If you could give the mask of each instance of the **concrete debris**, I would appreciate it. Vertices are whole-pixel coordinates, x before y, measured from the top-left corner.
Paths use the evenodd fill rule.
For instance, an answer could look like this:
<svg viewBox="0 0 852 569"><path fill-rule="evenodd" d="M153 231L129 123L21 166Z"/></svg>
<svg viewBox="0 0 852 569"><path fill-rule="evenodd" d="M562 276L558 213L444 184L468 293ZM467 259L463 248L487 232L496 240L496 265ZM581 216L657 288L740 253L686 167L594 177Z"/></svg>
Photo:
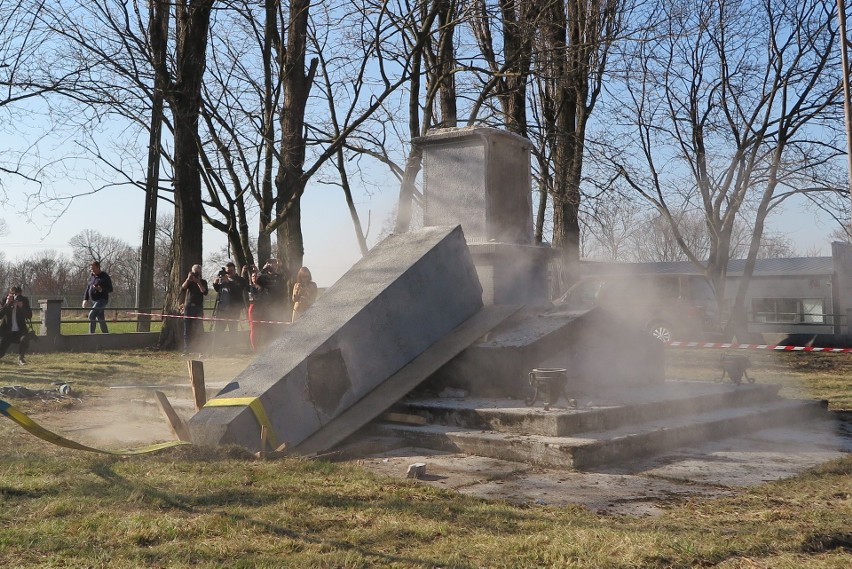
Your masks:
<svg viewBox="0 0 852 569"><path fill-rule="evenodd" d="M406 477L410 479L421 479L425 476L426 472L426 463L419 462L417 463L409 464Z"/></svg>

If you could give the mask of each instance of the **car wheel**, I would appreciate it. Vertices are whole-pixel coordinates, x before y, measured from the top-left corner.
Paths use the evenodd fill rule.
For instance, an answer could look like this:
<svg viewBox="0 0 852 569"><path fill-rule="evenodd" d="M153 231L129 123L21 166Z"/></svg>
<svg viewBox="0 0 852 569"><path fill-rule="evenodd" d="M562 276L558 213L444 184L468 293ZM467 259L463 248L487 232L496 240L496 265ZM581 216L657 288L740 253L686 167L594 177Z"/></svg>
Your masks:
<svg viewBox="0 0 852 569"><path fill-rule="evenodd" d="M674 338L674 333L671 326L664 322L653 322L648 328L649 331L655 339L666 343L671 342Z"/></svg>

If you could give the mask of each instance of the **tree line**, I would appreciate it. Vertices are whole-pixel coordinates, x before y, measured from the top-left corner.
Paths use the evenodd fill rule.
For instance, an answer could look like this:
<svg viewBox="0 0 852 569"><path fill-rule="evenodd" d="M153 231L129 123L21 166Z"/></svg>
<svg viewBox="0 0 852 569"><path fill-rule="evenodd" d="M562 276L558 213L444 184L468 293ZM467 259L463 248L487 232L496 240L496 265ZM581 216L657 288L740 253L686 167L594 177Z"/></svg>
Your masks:
<svg viewBox="0 0 852 569"><path fill-rule="evenodd" d="M434 128L487 124L525 136L533 143L535 239L556 249L555 281L561 289L573 282L580 253L592 240L607 241L607 212L618 206L664 226L675 254L691 261L723 291L727 261L741 250L747 260L745 286L756 259L772 247L765 228L775 212L795 196L848 224L843 128L837 3L833 0L583 0L289 0L94 0L47 3L35 0L0 0L0 94L1 129L26 135L31 142L2 155L0 190L12 179L28 188L28 206L57 204L84 194L130 187L146 194L141 253L140 300L150 304L154 288L154 247L159 207L173 212L173 245L165 305L177 305L178 284L193 262L203 258L202 223L227 234L230 253L239 266L276 254L292 272L301 265L304 249L300 201L320 184L337 188L350 209L354 238L366 253L370 227L356 203L380 175L392 176L399 192L395 232L418 224L420 152L410 141ZM64 175L70 159L89 161L84 188L63 196L52 193L51 177ZM43 133L27 130L20 118L38 115L47 123ZM73 150L44 151L42 141L69 141ZM734 307L743 302L745 289L739 289Z"/></svg>
<svg viewBox="0 0 852 569"><path fill-rule="evenodd" d="M35 307L38 299L62 298L64 307L78 308L83 298L92 261L99 261L103 270L110 274L114 290L110 297L110 306L128 309L136 306L147 309L161 307L168 287L168 276L170 271L172 239L170 231L162 230L158 232L155 250L155 296L153 305L137 304L141 255L140 247L132 245L118 238L102 234L94 230L84 230L70 238L71 255L51 250L43 251L24 259L8 260L0 253L0 287L20 286L24 294L29 297ZM170 221L164 217L159 225L162 229L170 227ZM2 224L0 224L0 235L4 235Z"/></svg>

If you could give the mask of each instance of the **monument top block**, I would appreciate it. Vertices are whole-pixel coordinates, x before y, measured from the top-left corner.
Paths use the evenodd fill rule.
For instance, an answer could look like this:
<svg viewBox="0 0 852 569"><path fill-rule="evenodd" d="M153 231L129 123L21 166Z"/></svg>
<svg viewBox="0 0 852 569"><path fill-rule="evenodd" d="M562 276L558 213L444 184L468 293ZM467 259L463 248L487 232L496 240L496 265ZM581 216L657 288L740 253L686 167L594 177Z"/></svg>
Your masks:
<svg viewBox="0 0 852 569"><path fill-rule="evenodd" d="M423 149L424 226L455 224L462 224L468 244L491 242L525 245L533 244L530 162L531 143L521 136L489 127L467 127L435 130L412 141Z"/></svg>

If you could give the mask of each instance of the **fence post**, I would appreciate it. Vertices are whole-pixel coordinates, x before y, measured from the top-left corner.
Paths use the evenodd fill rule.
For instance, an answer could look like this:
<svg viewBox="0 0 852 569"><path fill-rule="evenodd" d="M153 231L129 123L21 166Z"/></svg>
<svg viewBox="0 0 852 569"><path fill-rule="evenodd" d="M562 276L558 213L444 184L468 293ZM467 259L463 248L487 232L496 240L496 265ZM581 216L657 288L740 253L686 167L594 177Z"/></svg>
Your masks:
<svg viewBox="0 0 852 569"><path fill-rule="evenodd" d="M41 309L41 326L39 332L39 336L54 337L61 335L61 309L63 298L53 298L51 299L41 299L38 301Z"/></svg>

